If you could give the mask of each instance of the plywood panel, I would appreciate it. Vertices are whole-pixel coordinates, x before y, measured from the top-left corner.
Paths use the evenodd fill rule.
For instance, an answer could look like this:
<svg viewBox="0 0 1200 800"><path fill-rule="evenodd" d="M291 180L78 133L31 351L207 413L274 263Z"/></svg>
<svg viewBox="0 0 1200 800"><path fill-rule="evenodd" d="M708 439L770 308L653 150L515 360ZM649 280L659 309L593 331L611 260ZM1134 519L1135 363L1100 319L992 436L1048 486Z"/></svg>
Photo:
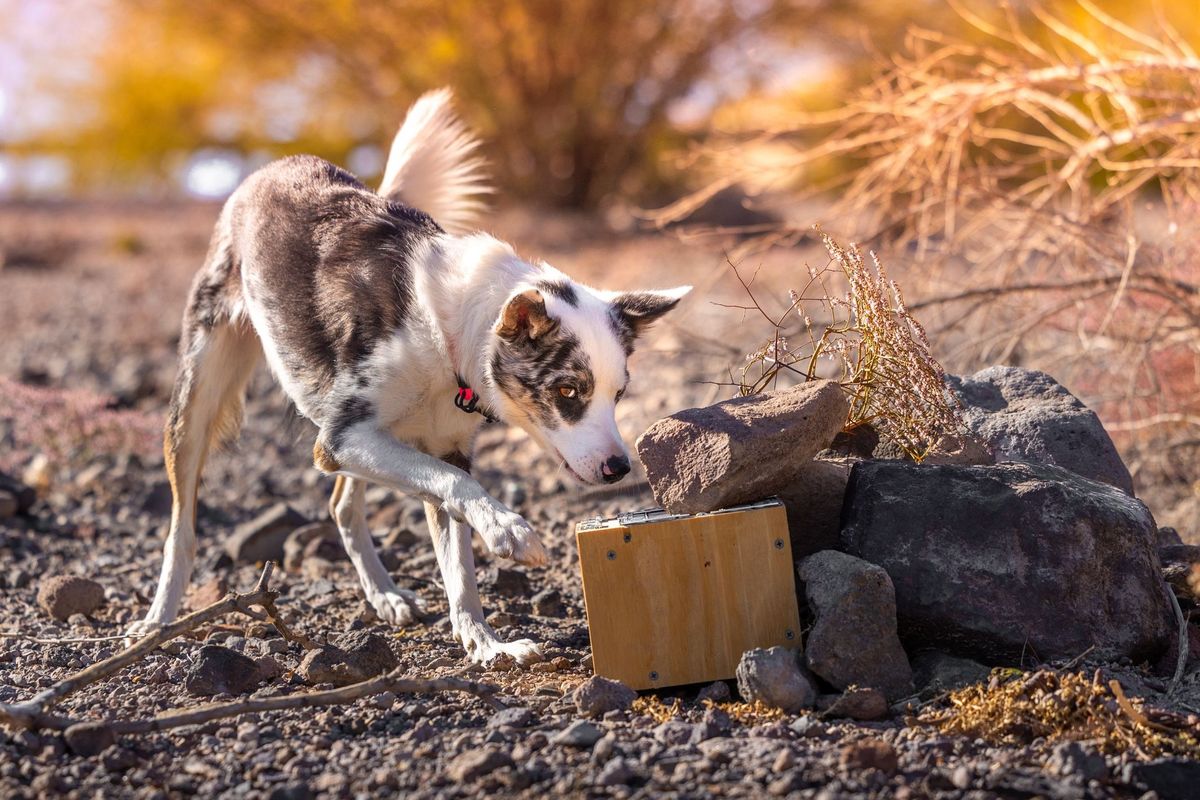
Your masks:
<svg viewBox="0 0 1200 800"><path fill-rule="evenodd" d="M786 515L781 504L768 507L628 525L614 521L599 529L576 530L595 672L641 689L732 678L743 651L756 647L800 647L800 630Z"/></svg>

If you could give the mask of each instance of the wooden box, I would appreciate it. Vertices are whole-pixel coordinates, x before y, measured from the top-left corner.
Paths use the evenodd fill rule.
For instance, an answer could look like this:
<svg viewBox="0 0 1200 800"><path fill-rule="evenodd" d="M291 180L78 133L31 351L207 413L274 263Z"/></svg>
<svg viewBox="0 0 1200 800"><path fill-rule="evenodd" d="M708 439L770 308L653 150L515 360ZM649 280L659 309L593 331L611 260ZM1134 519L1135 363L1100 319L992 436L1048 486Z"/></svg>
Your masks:
<svg viewBox="0 0 1200 800"><path fill-rule="evenodd" d="M800 647L800 632L793 566L785 510L776 499L705 514L682 516L660 510L630 513L608 520L595 519L578 523L576 531L595 673L643 689L733 678L743 651L758 647Z"/></svg>

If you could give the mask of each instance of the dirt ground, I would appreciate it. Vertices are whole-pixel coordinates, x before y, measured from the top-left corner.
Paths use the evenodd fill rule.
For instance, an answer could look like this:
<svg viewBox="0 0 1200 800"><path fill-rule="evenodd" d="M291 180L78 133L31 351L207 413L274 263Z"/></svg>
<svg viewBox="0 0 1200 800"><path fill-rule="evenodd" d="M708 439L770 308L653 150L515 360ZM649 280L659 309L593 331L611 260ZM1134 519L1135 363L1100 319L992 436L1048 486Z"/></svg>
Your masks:
<svg viewBox="0 0 1200 800"><path fill-rule="evenodd" d="M662 697L681 702L676 719L693 727L682 737L661 723L673 714L651 700L597 722L601 743L583 747L559 740L557 733L579 718L569 693L592 673L572 531L576 520L649 506L653 499L639 471L617 487L580 490L516 430L490 425L480 435L474 468L484 486L531 520L551 551L548 567L497 573L498 563L476 548L484 605L505 637L542 641L549 662L535 670L487 671L468 666L451 633L419 502L377 488L368 493L372 530L398 583L419 593L430 609L425 625L393 631L366 611L348 563L340 560L310 574L277 574L284 617L317 639L364 627L386 634L403 666L416 676L468 675L503 686L505 701L533 712L528 728L494 726L489 708L467 695L381 697L331 710L276 712L128 739L92 758L71 755L57 735L0 732L0 796L106 796L361 797L401 793L415 797L491 795L591 796L1014 797L1140 796L1127 768L1133 755L1110 756L1102 775L1046 766L1051 742L995 745L908 725L902 715L871 723L759 714L732 720L705 710L692 686ZM88 204L0 207L5 262L0 271L0 377L46 389L0 417L0 470L25 472L51 415L76 408L37 473L45 492L30 517L0 521L0 631L21 634L0 639L0 701L14 701L113 651L118 642L43 644L32 640L113 635L143 613L157 577L169 502L156 435L173 381L178 325L189 282L200 263L218 208L207 204ZM695 283L697 290L676 315L652 333L631 362L633 381L617 418L628 441L662 415L729 395L713 384L763 336L762 327L712 302L740 300L719 246L690 244L665 236L615 236L585 219L520 211L498 215L494 228L527 256L544 258L583 281L618 288ZM252 587L259 568L223 559L220 541L234 526L281 502L311 520L324 520L332 481L311 468L311 429L287 421L281 395L264 369L250 385L246 423L238 447L209 460L199 514L201 549L195 586L223 577L233 587ZM67 701L62 712L84 717L139 717L198 702L182 685L202 640L186 639ZM87 575L105 587L106 603L91 619L57 623L36 607L38 580L59 573ZM231 618L201 634L252 656L271 655L284 669L264 694L306 690L292 674L303 652ZM461 752L493 747L515 761L477 778L458 777L449 765ZM864 740L886 741L899 757L895 768L862 768L849 753ZM1156 695L1166 683L1126 664L1133 693ZM803 263L799 252L778 261Z"/></svg>

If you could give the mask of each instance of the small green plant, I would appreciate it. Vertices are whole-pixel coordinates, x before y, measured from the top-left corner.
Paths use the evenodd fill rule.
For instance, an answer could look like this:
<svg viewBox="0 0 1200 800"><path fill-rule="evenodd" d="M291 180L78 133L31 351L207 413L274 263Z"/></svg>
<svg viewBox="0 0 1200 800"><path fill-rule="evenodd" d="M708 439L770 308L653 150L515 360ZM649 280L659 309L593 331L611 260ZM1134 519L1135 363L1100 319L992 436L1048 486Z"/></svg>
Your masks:
<svg viewBox="0 0 1200 800"><path fill-rule="evenodd" d="M876 429L883 440L892 442L918 463L935 451L956 450L963 431L956 398L947 388L944 370L931 353L925 330L907 309L899 286L887 276L884 266L872 252L868 263L856 246L844 247L827 234L820 235L831 260L821 270L808 266L808 280L802 290L789 292L789 304L780 316L772 316L763 307L735 265L730 265L750 300L750 305L733 307L759 312L773 328L773 335L749 355L738 376L731 372L730 383L744 396L776 387L781 376L789 374L803 382L829 377L841 385L851 400L845 430L869 424ZM845 293L834 291L835 282L846 285Z"/></svg>

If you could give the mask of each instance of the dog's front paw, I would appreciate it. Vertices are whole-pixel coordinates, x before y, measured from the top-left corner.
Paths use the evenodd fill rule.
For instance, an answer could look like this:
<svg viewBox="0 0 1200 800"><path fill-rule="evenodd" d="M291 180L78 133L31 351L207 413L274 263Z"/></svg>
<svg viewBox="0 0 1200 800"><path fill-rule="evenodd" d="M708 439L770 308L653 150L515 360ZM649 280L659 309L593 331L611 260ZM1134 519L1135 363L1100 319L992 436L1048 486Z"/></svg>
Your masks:
<svg viewBox="0 0 1200 800"><path fill-rule="evenodd" d="M507 558L528 566L540 566L547 562L547 554L540 539L525 519L490 499L468 507L466 517L468 522L480 535L492 553L500 557Z"/></svg>
<svg viewBox="0 0 1200 800"><path fill-rule="evenodd" d="M144 619L133 623L125 630L123 643L125 647L131 647L140 640L148 636L157 632L162 628L162 624L154 620Z"/></svg>
<svg viewBox="0 0 1200 800"><path fill-rule="evenodd" d="M368 596L368 600L372 608L381 619L389 623L402 627L406 627L418 622L424 610L423 603L416 594L407 590L397 589L393 591L379 592Z"/></svg>
<svg viewBox="0 0 1200 800"><path fill-rule="evenodd" d="M487 665L503 655L512 658L518 665L526 665L543 661L544 657L539 645L527 638L510 642L502 642L487 625L467 625L460 630L460 637L469 659L475 663Z"/></svg>

